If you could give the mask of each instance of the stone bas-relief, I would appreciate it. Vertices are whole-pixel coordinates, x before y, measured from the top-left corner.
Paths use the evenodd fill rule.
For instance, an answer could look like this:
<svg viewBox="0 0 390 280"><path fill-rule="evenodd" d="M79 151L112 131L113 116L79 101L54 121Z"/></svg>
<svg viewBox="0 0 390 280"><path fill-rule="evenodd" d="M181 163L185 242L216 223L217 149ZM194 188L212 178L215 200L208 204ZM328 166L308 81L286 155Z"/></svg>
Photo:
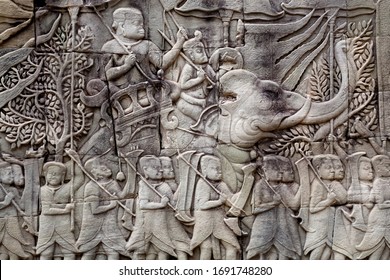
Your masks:
<svg viewBox="0 0 390 280"><path fill-rule="evenodd" d="M123 259L141 260L314 259L389 259L390 157L387 140L389 121L385 101L390 90L383 58L390 47L387 40L389 1L294 1L168 1L91 0L87 1L36 1L35 5L19 0L3 0L7 8L0 15L0 233L0 259L110 260ZM35 17L35 35L30 31ZM13 15L6 11L10 8L18 10Z"/></svg>

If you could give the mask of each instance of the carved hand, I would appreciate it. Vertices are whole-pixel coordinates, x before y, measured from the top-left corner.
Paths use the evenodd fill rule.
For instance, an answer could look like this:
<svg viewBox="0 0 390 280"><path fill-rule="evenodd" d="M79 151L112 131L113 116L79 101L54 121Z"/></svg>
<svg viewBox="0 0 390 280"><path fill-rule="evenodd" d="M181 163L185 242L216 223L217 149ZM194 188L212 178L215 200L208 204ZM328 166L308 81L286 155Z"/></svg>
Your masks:
<svg viewBox="0 0 390 280"><path fill-rule="evenodd" d="M278 194L274 194L273 196L273 200L275 204L275 205L279 205L281 202L281 196Z"/></svg>
<svg viewBox="0 0 390 280"><path fill-rule="evenodd" d="M188 35L185 29L184 28L180 28L177 33L177 42L178 42L182 45L185 41L187 37L188 39Z"/></svg>
<svg viewBox="0 0 390 280"><path fill-rule="evenodd" d="M7 204L9 204L15 196L12 192L11 192L7 193L7 194L5 198L5 202L6 200Z"/></svg>
<svg viewBox="0 0 390 280"><path fill-rule="evenodd" d="M203 71L197 71L197 78L201 81L205 80L206 75L205 74Z"/></svg>
<svg viewBox="0 0 390 280"><path fill-rule="evenodd" d="M133 66L135 64L136 60L136 56L132 51L130 54L126 56L125 61L125 65L129 66Z"/></svg>
<svg viewBox="0 0 390 280"><path fill-rule="evenodd" d="M224 204L227 200L227 196L223 194L221 194L219 200L221 203L222 204Z"/></svg>
<svg viewBox="0 0 390 280"><path fill-rule="evenodd" d="M167 206L168 202L169 202L169 198L165 196L163 198L162 196L161 203L163 206Z"/></svg>
<svg viewBox="0 0 390 280"><path fill-rule="evenodd" d="M66 205L65 208L66 211L70 211L74 209L74 204L72 203L70 203Z"/></svg>
<svg viewBox="0 0 390 280"><path fill-rule="evenodd" d="M337 195L333 192L329 192L327 198L328 201L332 204L337 201Z"/></svg>

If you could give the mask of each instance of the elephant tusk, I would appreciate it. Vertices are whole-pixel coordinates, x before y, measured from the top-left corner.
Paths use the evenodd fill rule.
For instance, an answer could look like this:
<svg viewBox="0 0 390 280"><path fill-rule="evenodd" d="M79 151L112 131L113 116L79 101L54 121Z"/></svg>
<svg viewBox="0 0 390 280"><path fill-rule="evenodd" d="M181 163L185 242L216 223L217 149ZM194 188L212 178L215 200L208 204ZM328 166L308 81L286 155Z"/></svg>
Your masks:
<svg viewBox="0 0 390 280"><path fill-rule="evenodd" d="M309 95L306 100L304 104L301 109L294 114L292 116L288 117L281 122L278 128L279 129L285 129L296 125L300 123L305 119L309 112L311 107L311 99Z"/></svg>

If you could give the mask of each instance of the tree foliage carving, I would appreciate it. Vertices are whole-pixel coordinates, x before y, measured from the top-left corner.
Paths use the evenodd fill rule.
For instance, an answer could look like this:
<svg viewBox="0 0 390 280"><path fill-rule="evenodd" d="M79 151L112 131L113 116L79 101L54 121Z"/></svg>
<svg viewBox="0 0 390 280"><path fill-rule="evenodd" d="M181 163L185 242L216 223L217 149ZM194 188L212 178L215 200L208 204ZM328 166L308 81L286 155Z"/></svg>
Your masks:
<svg viewBox="0 0 390 280"><path fill-rule="evenodd" d="M20 94L0 109L0 132L6 132L6 139L11 145L12 149L27 145L33 146L47 144L55 154L61 157L65 147L69 146L72 139L75 146L81 136L87 134L90 128L92 112L81 103L79 94L85 90L85 73L93 64L93 60L88 57L85 52L91 47L92 36L89 29L85 27L78 27L75 38L75 46L72 52L72 45L71 24L58 27L57 31L49 41L39 46L29 54L26 60L9 69L0 79L0 93L14 86L18 86L18 81L33 73L37 69L38 65L43 64L37 79L22 90Z"/></svg>

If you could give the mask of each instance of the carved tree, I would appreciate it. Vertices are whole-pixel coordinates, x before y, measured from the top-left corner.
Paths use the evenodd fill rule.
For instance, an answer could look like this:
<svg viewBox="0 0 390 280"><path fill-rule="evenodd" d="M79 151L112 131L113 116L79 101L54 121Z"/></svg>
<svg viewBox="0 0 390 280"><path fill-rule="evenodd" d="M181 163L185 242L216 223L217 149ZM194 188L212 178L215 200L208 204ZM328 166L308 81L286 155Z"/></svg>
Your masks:
<svg viewBox="0 0 390 280"><path fill-rule="evenodd" d="M85 53L91 46L92 35L87 27L78 28L75 39L76 45L73 52L70 52L72 40L71 35L71 24L59 27L53 37L47 42L40 45L27 56L26 60L10 68L0 79L0 94L10 88L23 86L20 94L8 102L0 111L0 132L4 132L8 135L4 138L10 143L12 150L26 144L31 146L47 144L49 150L56 154L56 160L61 161L64 148L70 145L70 139L75 146L80 136L87 134L90 128L92 112L80 102L80 93L84 91L85 85L85 72L92 66L93 62ZM20 81L41 68L35 80L27 85L20 85Z"/></svg>
<svg viewBox="0 0 390 280"><path fill-rule="evenodd" d="M373 41L371 37L373 33L373 26L371 20L368 22L364 21L356 23L351 22L348 26L348 35L351 39L350 47L351 47L356 68L351 70L356 72L356 77L357 83L351 97L349 119L351 129L350 133L353 137L356 133L353 124L357 118L361 119L364 125L372 131L376 129L378 125L377 110L377 100L374 93L375 87L375 79L373 78L375 66L373 46Z"/></svg>

